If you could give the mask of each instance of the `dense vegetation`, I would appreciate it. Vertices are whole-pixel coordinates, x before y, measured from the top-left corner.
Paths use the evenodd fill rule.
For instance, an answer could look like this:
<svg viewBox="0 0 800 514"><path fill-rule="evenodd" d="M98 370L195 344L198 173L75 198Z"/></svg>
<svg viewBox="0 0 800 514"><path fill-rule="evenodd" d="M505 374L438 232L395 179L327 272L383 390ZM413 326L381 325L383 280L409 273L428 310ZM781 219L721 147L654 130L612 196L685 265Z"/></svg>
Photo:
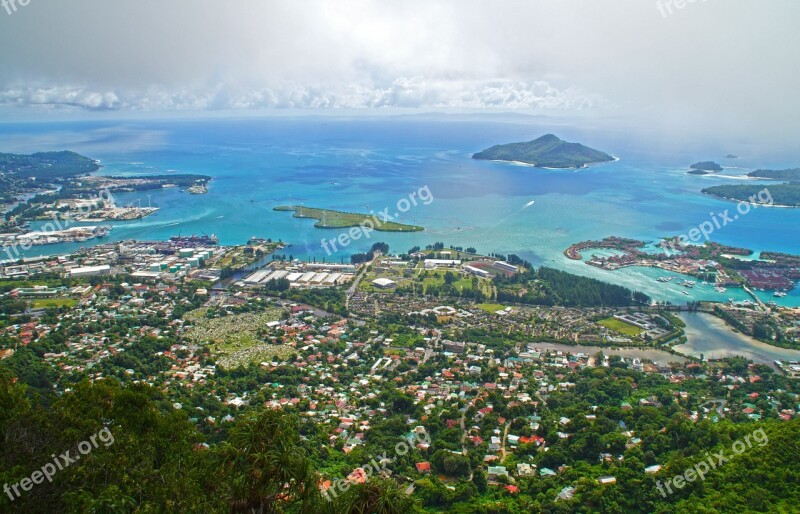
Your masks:
<svg viewBox="0 0 800 514"><path fill-rule="evenodd" d="M92 172L99 169L99 165L93 160L70 151L63 151L59 152L43 152L27 155L4 153L0 153L0 171L12 174L20 178L30 178L35 177L40 180L49 180L67 178Z"/></svg>
<svg viewBox="0 0 800 514"><path fill-rule="evenodd" d="M425 229L420 226L404 224L391 221L384 221L379 215L354 213L325 209L300 206L277 206L272 210L294 212L293 217L316 219L315 227L322 228L339 228L364 227L368 230L395 232L411 232L421 231ZM355 239L360 238L362 234L359 234Z"/></svg>
<svg viewBox="0 0 800 514"><path fill-rule="evenodd" d="M778 180L784 180L795 181L800 180L800 168L795 168L793 169L776 170L760 169L756 170L747 174L748 177L759 178L764 178Z"/></svg>
<svg viewBox="0 0 800 514"><path fill-rule="evenodd" d="M24 387L2 375L0 384L0 481L11 486L36 475L43 466L68 451L74 461L52 474L52 482L42 481L30 494L17 487L22 494L12 502L8 493L0 495L0 507L3 511L28 512L120 513L127 512L223 512L372 513L400 514L414 511L413 500L401 492L394 482L374 478L328 500L319 493L317 474L301 441L298 418L275 411L266 411L245 417L230 430L222 443L209 447L189 419L186 411L176 410L167 404L160 392L145 385L121 386L111 379L92 384L86 382L46 406L27 395ZM79 445L100 433L105 435L90 453L78 453Z"/></svg>
<svg viewBox="0 0 800 514"><path fill-rule="evenodd" d="M691 170L703 172L717 172L722 171L723 168L717 163L712 161L704 161L693 164L690 166Z"/></svg>
<svg viewBox="0 0 800 514"><path fill-rule="evenodd" d="M759 197L759 193L765 190L764 184L741 184L739 185L722 185L714 186L701 190L704 193L727 199L733 199L746 202L760 201ZM791 183L779 184L771 185L767 188L773 200L775 205L796 207L800 206L800 182L793 182Z"/></svg>
<svg viewBox="0 0 800 514"><path fill-rule="evenodd" d="M498 275L494 280L497 287L497 301L544 305L560 305L572 307L613 306L626 306L634 304L650 304L650 298L646 295L620 286L546 267L507 277Z"/></svg>
<svg viewBox="0 0 800 514"><path fill-rule="evenodd" d="M494 146L473 155L473 159L486 160L514 161L531 164L538 167L557 168L580 168L592 163L612 161L613 157L601 151L590 148L578 143L565 142L553 134L547 134L532 141L499 145Z"/></svg>
<svg viewBox="0 0 800 514"><path fill-rule="evenodd" d="M576 383L575 388L551 392L541 407L521 406L492 391L465 411L470 420L481 406L492 405L494 409L479 422L481 437L487 441L504 417L514 434L543 437L550 450L543 452L534 444L520 444L503 464L511 470L521 461L558 471L555 475L515 479L516 494L505 490L508 478L491 487L481 466L486 442L461 454L460 430L446 421L460 418L461 412L446 405L424 422L432 445L426 457L418 452L397 457L392 467L404 475L414 475L414 463L428 458L436 473L414 478L414 495L406 495L396 480L372 476L367 482L327 496L317 490L324 477L342 476L390 448L408 431L407 416L418 419L426 414L411 397L390 386L379 391L373 403L386 405L392 414L373 420L365 445L346 455L329 447L328 428L297 416L307 405L276 411L258 408L238 415L236 422L216 428L212 437L197 430L188 410L174 407L159 390L143 384L119 385L114 379L82 383L59 397L39 397L5 375L0 375L0 483L16 485L68 450L74 458L79 444L104 430L111 435L93 450L14 500L0 494L0 510L19 512L136 512L393 513L446 512L465 514L545 512L556 513L793 512L800 503L800 420L778 421L771 415L759 424L738 419L690 421L684 411L698 409L703 395L746 397L750 392L788 385L766 367L759 370L764 381L728 393L725 384L703 379L689 380L678 387L691 393L690 400L679 400L667 378L631 371L618 359L612 359L610 367L576 370L563 379ZM722 450L729 460L710 470L704 478L662 495L658 486ZM278 380L292 387L303 380L304 371L289 365L270 375L257 367L220 374L230 380ZM405 375L404 382L422 379L443 365L438 358ZM734 457L731 447L758 431L762 435L750 449ZM621 402L649 395L658 405L620 409ZM747 371L747 361L734 359L722 364L727 374ZM782 394L771 400L777 409L793 405L792 395ZM558 493L570 485L575 488L573 499L557 500ZM661 463L663 468L657 475L645 474L644 467ZM600 485L597 477L615 476L616 484ZM497 376L487 369L478 378L494 382ZM570 438L558 435L565 416ZM637 435L637 444L622 432L629 430ZM539 420L537 430L528 423L531 418ZM757 402L768 409L767 398Z"/></svg>

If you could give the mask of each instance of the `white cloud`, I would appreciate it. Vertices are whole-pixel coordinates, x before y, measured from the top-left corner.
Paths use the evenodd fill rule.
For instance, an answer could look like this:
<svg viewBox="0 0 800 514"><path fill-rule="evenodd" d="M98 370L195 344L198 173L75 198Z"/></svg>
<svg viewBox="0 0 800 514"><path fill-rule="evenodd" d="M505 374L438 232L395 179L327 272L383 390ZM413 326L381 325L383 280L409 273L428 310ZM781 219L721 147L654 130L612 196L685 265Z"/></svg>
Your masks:
<svg viewBox="0 0 800 514"><path fill-rule="evenodd" d="M320 84L311 86L295 83L285 83L278 86L250 90L226 84L219 84L210 88L184 89L176 91L155 87L138 90L93 90L87 87L64 85L41 87L18 85L0 91L0 104L54 108L79 108L91 110L176 111L228 110L278 108L316 109L337 108L376 108L517 109L538 111L587 109L604 104L601 98L572 89L561 90L544 81L480 80L449 80L418 77L400 77L384 88L368 82Z"/></svg>

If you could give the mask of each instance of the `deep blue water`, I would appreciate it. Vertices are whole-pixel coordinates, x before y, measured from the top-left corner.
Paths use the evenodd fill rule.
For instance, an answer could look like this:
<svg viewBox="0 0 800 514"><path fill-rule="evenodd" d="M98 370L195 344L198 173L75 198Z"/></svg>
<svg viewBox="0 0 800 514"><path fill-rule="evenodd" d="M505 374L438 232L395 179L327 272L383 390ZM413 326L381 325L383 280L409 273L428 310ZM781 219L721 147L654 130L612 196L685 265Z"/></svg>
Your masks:
<svg viewBox="0 0 800 514"><path fill-rule="evenodd" d="M664 144L633 137L630 132L536 118L447 117L434 115L374 118L327 117L161 121L0 124L0 151L73 150L103 161L103 174L198 173L214 176L208 195L193 195L174 189L153 192L149 201L162 210L143 220L115 224L110 239L164 239L177 234L217 234L223 244L241 244L251 236L279 239L292 243L286 255L339 261L382 240L398 251L437 242L475 247L481 252L515 253L538 265L545 264L643 290L655 298L681 302L694 298L714 299L747 298L733 289L720 296L709 286L697 286L687 298L680 286L655 282L665 272L636 268L608 273L565 258L561 252L573 242L616 235L652 241L664 236L683 233L709 219L709 212L735 211L735 204L703 196L699 190L710 185L741 181L729 176L742 175L753 168L798 166L800 156L771 154L726 161L723 156L738 149L697 145L676 152ZM397 220L425 226L421 233L374 233L327 257L320 240L335 238L339 232L313 228L313 221L292 218L290 213L272 211L276 205L296 204L350 211L397 211L398 201L426 187L434 199L428 206L419 202ZM471 154L493 144L532 139L548 132L610 152L621 160L579 171L549 170L470 160ZM712 241L760 250L800 253L800 209L758 208L711 235ZM718 176L701 177L685 174L689 163L710 159L731 167ZM53 245L34 248L29 255L52 254L74 250L74 245ZM146 194L117 194L118 203L148 203ZM800 291L796 290L781 303L800 305Z"/></svg>

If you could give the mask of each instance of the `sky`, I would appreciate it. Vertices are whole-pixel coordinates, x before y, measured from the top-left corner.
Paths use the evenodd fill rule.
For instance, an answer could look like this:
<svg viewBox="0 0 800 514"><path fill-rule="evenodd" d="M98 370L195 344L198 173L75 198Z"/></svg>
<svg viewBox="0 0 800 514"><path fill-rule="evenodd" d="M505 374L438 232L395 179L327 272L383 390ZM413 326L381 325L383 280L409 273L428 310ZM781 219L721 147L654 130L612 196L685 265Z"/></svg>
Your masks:
<svg viewBox="0 0 800 514"><path fill-rule="evenodd" d="M81 116L90 113L278 112L284 110L390 112L415 111L516 112L635 120L638 126L657 126L666 131L698 127L744 135L758 128L765 136L792 139L799 135L800 57L800 3L795 0L640 0L374 1L169 0L6 0L0 9L0 118Z"/></svg>

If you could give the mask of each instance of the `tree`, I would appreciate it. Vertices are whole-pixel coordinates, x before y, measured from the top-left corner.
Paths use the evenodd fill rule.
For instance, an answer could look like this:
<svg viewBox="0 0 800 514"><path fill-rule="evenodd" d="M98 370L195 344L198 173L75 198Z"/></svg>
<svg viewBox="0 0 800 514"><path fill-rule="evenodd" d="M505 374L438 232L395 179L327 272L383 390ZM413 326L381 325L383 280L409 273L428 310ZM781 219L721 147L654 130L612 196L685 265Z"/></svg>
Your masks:
<svg viewBox="0 0 800 514"><path fill-rule="evenodd" d="M241 422L232 430L228 438L217 451L225 493L232 512L279 512L290 506L295 506L300 512L313 512L314 505L318 505L321 501L316 479L309 460L299 444L299 436L297 420L279 411L266 411Z"/></svg>

